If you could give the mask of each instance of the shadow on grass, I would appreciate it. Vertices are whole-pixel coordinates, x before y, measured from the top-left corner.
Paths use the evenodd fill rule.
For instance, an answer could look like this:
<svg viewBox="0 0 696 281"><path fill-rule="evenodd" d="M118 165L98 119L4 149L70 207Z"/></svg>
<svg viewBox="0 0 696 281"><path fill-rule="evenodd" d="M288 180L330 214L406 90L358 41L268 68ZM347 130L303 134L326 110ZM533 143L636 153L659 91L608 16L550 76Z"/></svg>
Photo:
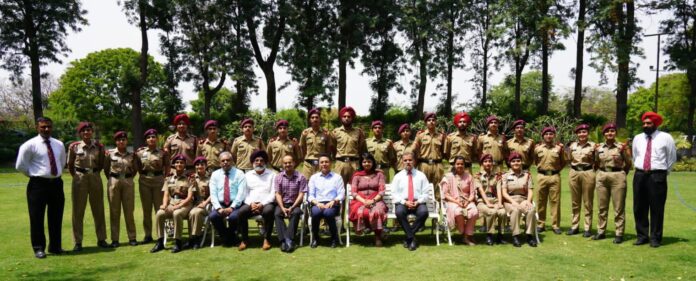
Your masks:
<svg viewBox="0 0 696 281"><path fill-rule="evenodd" d="M112 252L116 250L112 248L103 248L95 246L84 246L82 251L78 252L70 251L68 255L75 256L89 255L93 254L107 252Z"/></svg>
<svg viewBox="0 0 696 281"><path fill-rule="evenodd" d="M18 272L17 279L40 280L100 280L100 277L103 272L130 270L136 267L132 263L123 263L119 264L104 265L92 268L76 267L61 267L49 269L39 272Z"/></svg>

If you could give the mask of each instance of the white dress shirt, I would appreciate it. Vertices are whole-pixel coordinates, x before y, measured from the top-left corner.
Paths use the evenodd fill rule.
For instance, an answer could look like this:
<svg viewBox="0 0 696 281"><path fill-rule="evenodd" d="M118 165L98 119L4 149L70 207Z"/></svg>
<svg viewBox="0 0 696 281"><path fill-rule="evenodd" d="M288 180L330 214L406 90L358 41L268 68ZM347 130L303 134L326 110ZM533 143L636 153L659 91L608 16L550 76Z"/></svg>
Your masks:
<svg viewBox="0 0 696 281"><path fill-rule="evenodd" d="M408 198L408 170L404 169L395 175L391 183L392 199L396 204L404 204ZM425 203L429 196L429 183L427 178L424 173L414 168L412 168L413 175L412 176L414 191L414 200L420 204Z"/></svg>
<svg viewBox="0 0 696 281"><path fill-rule="evenodd" d="M672 136L668 133L657 130L652 133L651 156L650 162L651 170L671 170L673 165L676 161L676 147ZM636 169L643 170L644 159L646 155L646 150L648 141L646 133L641 133L634 138L632 144L633 162Z"/></svg>
<svg viewBox="0 0 696 281"><path fill-rule="evenodd" d="M342 177L331 171L325 175L321 171L311 176L308 185L309 190L308 197L308 202L315 200L319 202L326 202L334 200L343 201L345 197L345 189Z"/></svg>
<svg viewBox="0 0 696 281"><path fill-rule="evenodd" d="M23 143L19 149L16 161L16 169L26 175L30 177L57 178L61 176L63 169L66 164L66 154L64 144L60 141L54 138L49 138L50 143L56 163L57 173L55 176L51 174L51 169L47 146L44 142L44 138L39 135Z"/></svg>
<svg viewBox="0 0 696 281"><path fill-rule="evenodd" d="M246 187L244 190L245 197L244 204L250 205L253 203L258 203L265 205L272 203L275 199L275 195L274 182L276 173L269 169L265 169L263 173L259 174L253 170L247 171L245 175L246 181Z"/></svg>

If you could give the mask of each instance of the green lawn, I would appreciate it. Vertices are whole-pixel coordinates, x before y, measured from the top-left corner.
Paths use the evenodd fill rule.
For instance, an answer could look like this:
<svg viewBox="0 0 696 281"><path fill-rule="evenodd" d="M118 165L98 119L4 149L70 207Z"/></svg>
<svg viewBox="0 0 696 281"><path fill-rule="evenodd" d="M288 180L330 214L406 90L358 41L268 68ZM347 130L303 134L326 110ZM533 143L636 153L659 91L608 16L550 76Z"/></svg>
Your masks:
<svg viewBox="0 0 696 281"><path fill-rule="evenodd" d="M449 246L444 243L438 247L428 230L419 234L420 249L411 253L400 246L404 233L398 232L390 236L384 248L371 248L372 236L353 237L350 248L300 248L291 254L281 253L276 244L272 250L265 252L260 249L261 242L252 222L252 240L249 250L240 253L234 248L215 247L172 254L166 251L155 254L148 253L153 244L134 247L125 246L115 249L103 250L95 247L96 242L90 211L85 218L85 249L82 253L59 256L50 255L44 260L34 259L30 244L29 226L25 192L27 177L4 170L0 174L0 213L5 214L0 239L0 280L30 279L53 280L71 279L76 280L111 279L137 280L154 279L187 279L300 280L448 280L463 279L500 280L512 278L520 280L693 280L696 275L696 228L695 211L684 205L677 196L677 190L687 204L696 207L696 190L692 189L696 173L674 173L670 175L665 222L664 245L656 250L647 246L632 246L635 238L630 179L627 206L626 242L620 245L613 245L613 211L610 212L609 237L602 241L592 241L581 236L555 235L549 231L542 233L543 243L537 248L528 247L516 248L510 245L468 247L461 245ZM72 250L70 186L70 178L65 176L66 205L63 224L63 248ZM563 174L562 227L567 230L570 218L570 203L566 170ZM140 202L137 198L135 214L139 240L143 238ZM481 244L484 236L477 234L477 241ZM122 237L126 237L124 223L122 223ZM459 242L459 234L453 238ZM596 209L594 223L596 227Z"/></svg>

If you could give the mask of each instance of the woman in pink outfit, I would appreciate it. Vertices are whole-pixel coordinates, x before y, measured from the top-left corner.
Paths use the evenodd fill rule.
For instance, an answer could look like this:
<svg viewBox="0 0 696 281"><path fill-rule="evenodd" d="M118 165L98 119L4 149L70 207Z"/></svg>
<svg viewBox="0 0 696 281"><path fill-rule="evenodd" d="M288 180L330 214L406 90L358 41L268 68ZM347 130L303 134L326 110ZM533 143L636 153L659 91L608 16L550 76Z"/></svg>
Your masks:
<svg viewBox="0 0 696 281"><path fill-rule="evenodd" d="M453 167L451 172L446 174L440 183L440 188L445 205L448 223L451 226L455 226L463 236L463 243L471 246L475 245L472 238L474 233L474 229L478 215L475 198L476 191L473 186L472 176L467 171L465 167L465 159L460 156L455 158Z"/></svg>
<svg viewBox="0 0 696 281"><path fill-rule="evenodd" d="M353 174L351 182L351 194L353 198L350 205L350 212L349 219L354 224L356 233L361 234L368 228L372 229L375 233L375 246L379 247L382 246L382 232L384 223L387 217L387 205L382 201L385 190L385 177L381 171L377 171L374 158L370 153L365 153L360 156L359 169Z"/></svg>

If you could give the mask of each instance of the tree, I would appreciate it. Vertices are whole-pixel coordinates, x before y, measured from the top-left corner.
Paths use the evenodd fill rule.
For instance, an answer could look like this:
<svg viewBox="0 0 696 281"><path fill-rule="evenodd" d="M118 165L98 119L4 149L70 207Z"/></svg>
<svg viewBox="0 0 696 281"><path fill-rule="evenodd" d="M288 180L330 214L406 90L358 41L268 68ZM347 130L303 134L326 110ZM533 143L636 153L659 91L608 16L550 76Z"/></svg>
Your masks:
<svg viewBox="0 0 696 281"><path fill-rule="evenodd" d="M233 121L235 114L234 104L230 101L236 100L236 93L223 86L213 98L211 104L211 114L210 118L218 121L222 126ZM203 91L199 91L197 99L190 102L193 112L200 116L202 119L202 113L204 112L205 100L205 95Z"/></svg>
<svg viewBox="0 0 696 281"><path fill-rule="evenodd" d="M436 3L434 9L439 16L435 17L435 28L436 32L432 35L435 37L435 52L434 61L437 72L445 79L445 93L441 100L438 112L446 116L452 116L452 94L453 72L454 68L459 68L464 67L463 59L464 55L464 38L466 31L470 29L469 19L465 6L466 4L461 0L444 0ZM443 84L439 84L437 88L443 88Z"/></svg>
<svg viewBox="0 0 696 281"><path fill-rule="evenodd" d="M501 116L514 111L516 106L520 108L519 115L515 118L520 118L526 120L533 120L540 116L537 109L542 102L541 90L543 74L539 71L530 71L522 75L519 80L519 84L515 75L507 75L501 83L493 87L490 92L491 108L496 110L493 112ZM515 92L517 89L518 84L521 91L519 106L515 100ZM550 95L550 100L552 104L559 99L557 95L552 92ZM548 82L552 82L552 77L550 77Z"/></svg>
<svg viewBox="0 0 696 281"><path fill-rule="evenodd" d="M35 1L5 0L0 2L0 47L0 57L3 62L1 67L11 72L13 82L19 82L26 66L29 62L31 74L33 111L35 117L43 116L43 111L41 83L41 66L51 62L61 63L59 56L67 53L71 50L66 45L65 38L70 30L77 32L81 31L81 25L87 25L87 20L83 17L87 12L81 8L80 0L57 0Z"/></svg>
<svg viewBox="0 0 696 281"><path fill-rule="evenodd" d="M346 107L347 69L348 64L353 65L353 61L357 56L356 50L363 44L366 36L364 29L366 17L364 13L365 5L370 0L339 0L336 6L337 14L335 18L337 22L335 25L336 31L333 37L336 50L335 52L338 62L338 108Z"/></svg>
<svg viewBox="0 0 696 281"><path fill-rule="evenodd" d="M466 45L467 49L470 50L471 60L470 66L474 71L474 75L471 81L474 82L474 86L477 91L477 95L480 99L480 106L487 107L488 81L488 77L492 74L491 67L497 71L500 67L497 59L491 66L490 61L494 56L493 52L501 35L502 31L500 28L502 17L495 17L498 11L496 8L500 1L496 0L474 0L469 3L468 8L470 15L470 23L473 31Z"/></svg>
<svg viewBox="0 0 696 281"><path fill-rule="evenodd" d="M693 119L689 120L688 113L690 109L690 105L688 101L691 97L691 87L688 79L688 75L683 73L675 73L661 76L659 80L659 88L660 114L662 114L664 121L660 128L669 131L680 131L693 125ZM640 118L644 112L653 110L655 95L655 82L649 88L641 87L629 96L628 103L628 112L627 127L633 135L642 132L642 124Z"/></svg>
<svg viewBox="0 0 696 281"><path fill-rule="evenodd" d="M0 120L21 123L21 127L28 132L35 130L34 117L32 109L32 86L23 79L14 83L8 80L0 80ZM48 95L57 89L58 83L57 79L53 76L46 74L41 81L41 87L42 91L41 96L43 105L47 105Z"/></svg>
<svg viewBox="0 0 696 281"><path fill-rule="evenodd" d="M583 87L582 87L584 63L584 51L585 31L587 24L585 17L587 8L587 0L578 0L578 5L577 36L576 53L576 68L572 71L575 79L573 103L573 117L579 118L582 113L582 98Z"/></svg>
<svg viewBox="0 0 696 281"><path fill-rule="evenodd" d="M547 115L549 108L549 99L550 85L548 67L549 57L554 50L561 50L565 49L564 45L559 41L569 35L569 30L567 20L570 15L570 11L565 5L564 0L538 0L534 1L534 10L531 12L540 16L536 17L537 34L541 52L542 76L541 99L541 103L538 109L540 115Z"/></svg>

